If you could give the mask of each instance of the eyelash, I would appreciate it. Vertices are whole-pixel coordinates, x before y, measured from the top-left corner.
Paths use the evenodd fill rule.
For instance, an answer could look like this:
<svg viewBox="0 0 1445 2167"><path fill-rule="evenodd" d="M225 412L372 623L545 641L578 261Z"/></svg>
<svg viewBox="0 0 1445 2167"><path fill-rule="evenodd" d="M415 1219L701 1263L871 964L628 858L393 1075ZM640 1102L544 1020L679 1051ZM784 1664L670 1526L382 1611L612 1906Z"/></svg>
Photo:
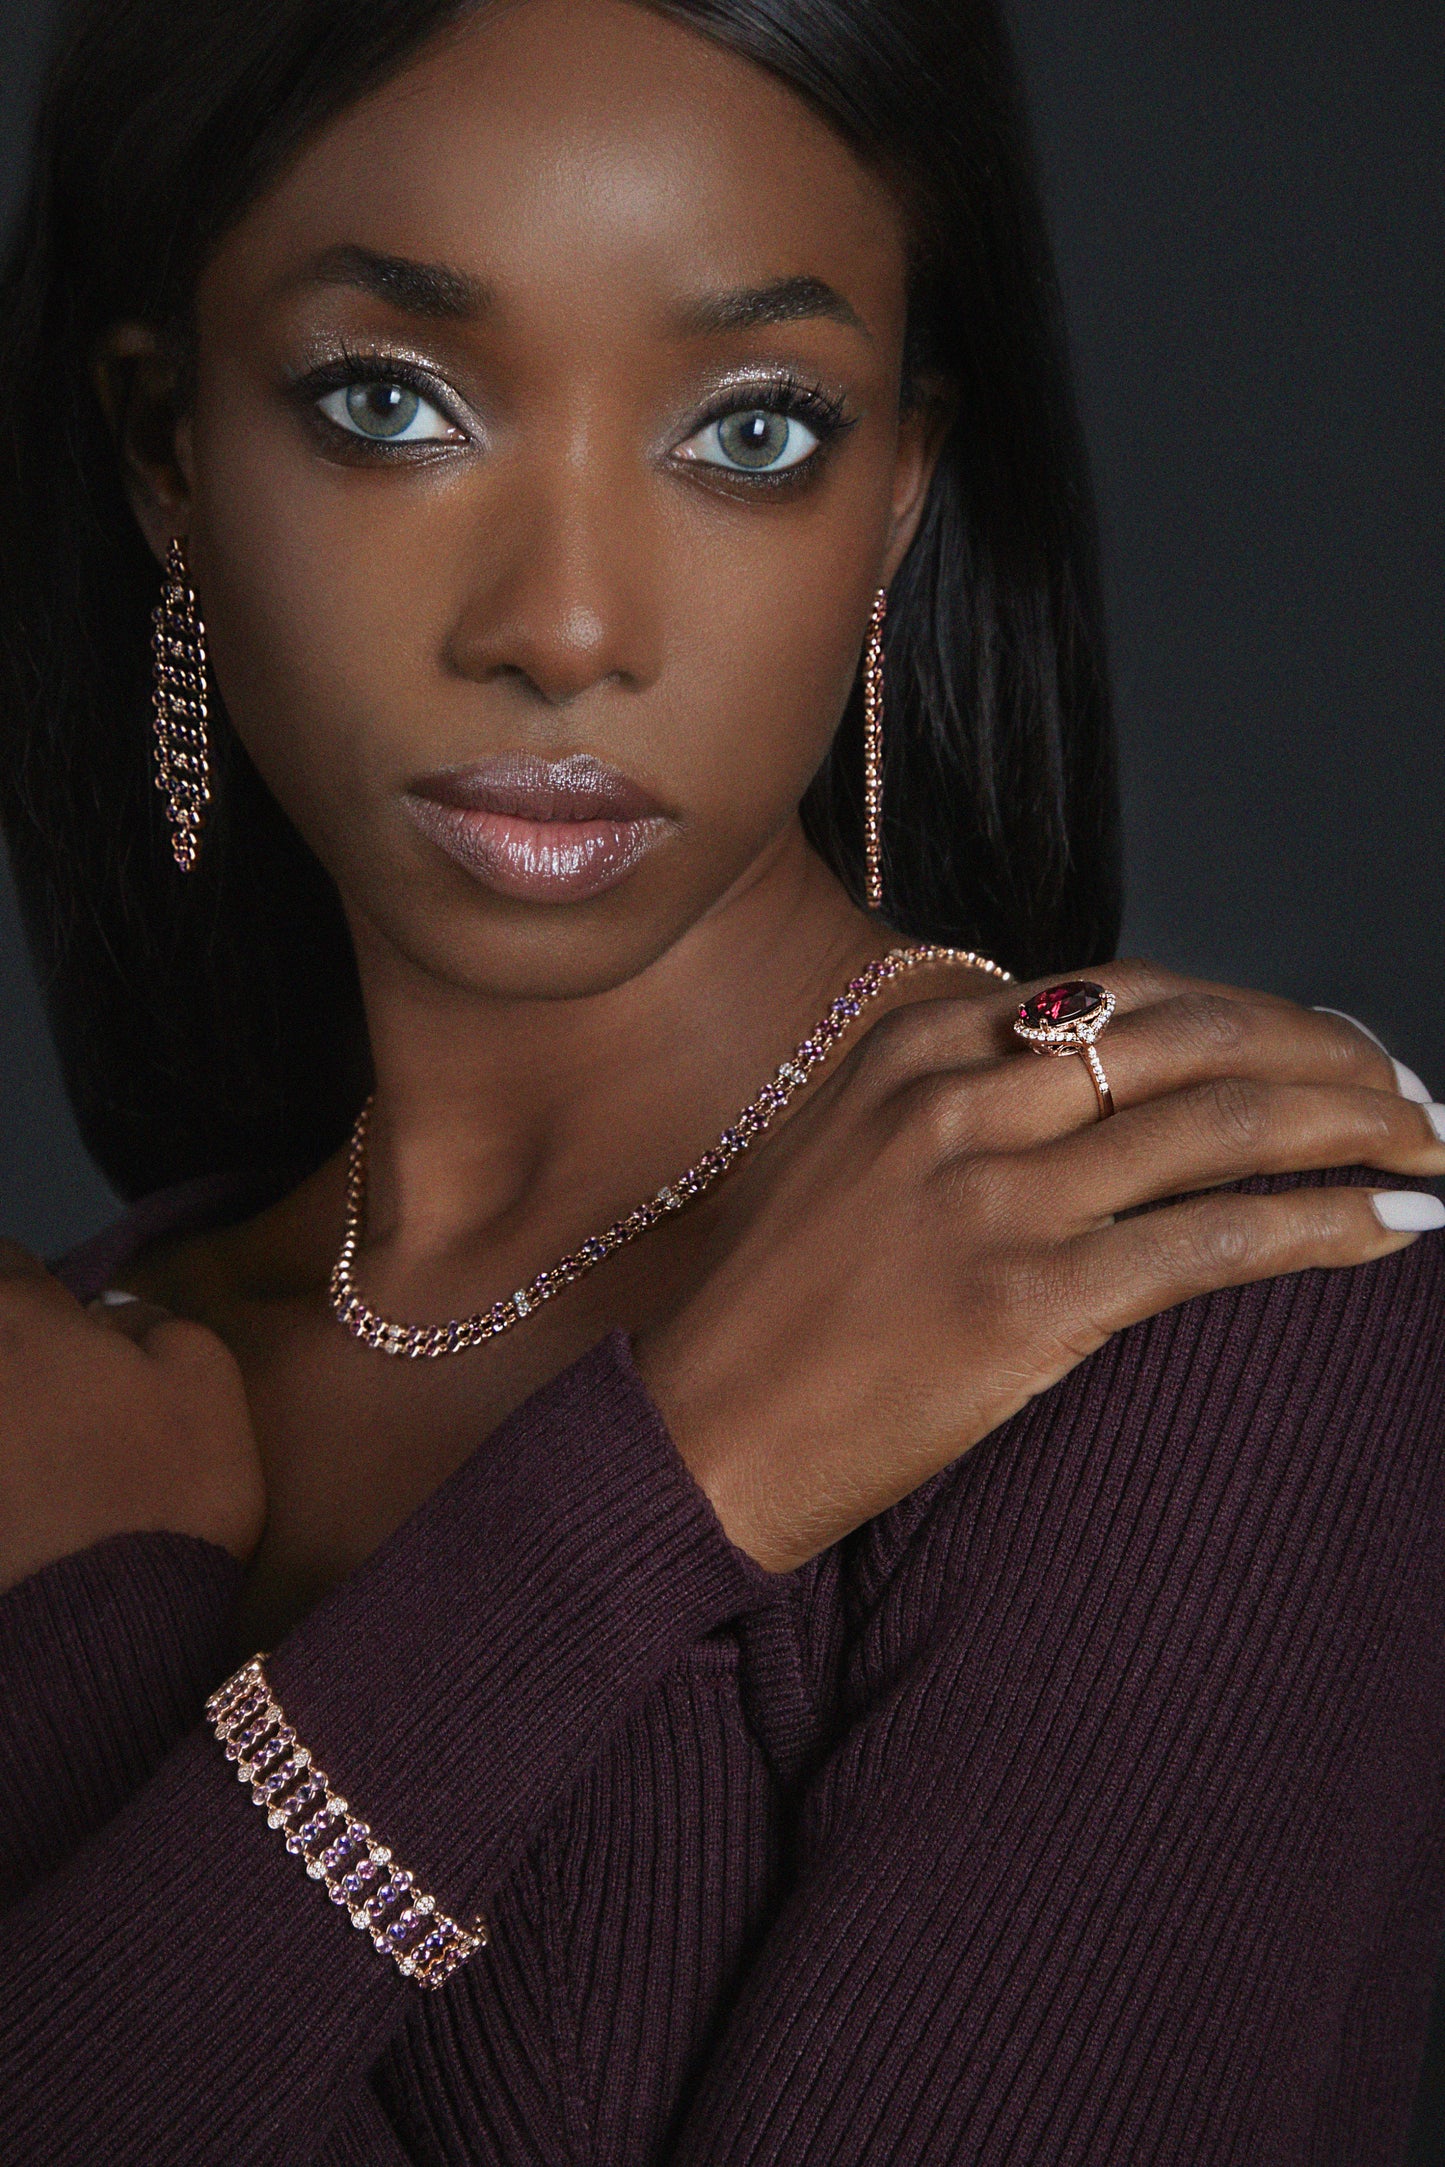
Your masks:
<svg viewBox="0 0 1445 2167"><path fill-rule="evenodd" d="M798 486L818 472L837 439L855 424L856 418L847 415L840 401L815 382L809 383L790 371L759 386L755 394L747 385L738 385L721 394L699 418L690 435L696 435L719 420L736 413L765 411L800 420L817 434L819 441L815 449L789 468L772 472L725 467L709 462L711 473L748 485L780 490Z"/></svg>
<svg viewBox="0 0 1445 2167"><path fill-rule="evenodd" d="M416 444L388 445L384 439L368 439L341 428L319 411L319 401L331 392L365 384L394 384L406 386L433 405L452 426L460 430L465 426L454 408L446 388L429 373L399 357L358 353L341 346L330 360L317 365L291 384L292 395L310 411L331 442L339 442L349 451L355 450L359 457L387 459L418 456Z"/></svg>
<svg viewBox="0 0 1445 2167"><path fill-rule="evenodd" d="M818 435L817 447L792 466L773 472L728 467L704 460L689 462L729 481L775 490L797 487L819 471L834 443L857 422L820 383L806 381L790 371L753 389L745 384L731 387L712 401L689 432L690 437L736 412L768 411L801 421ZM420 447L416 443L388 445L384 439L368 439L342 429L319 411L319 401L333 391L368 383L401 384L429 401L455 429L464 427L444 387L432 375L401 358L352 352L342 346L333 359L315 366L290 387L331 441L361 460L416 459Z"/></svg>

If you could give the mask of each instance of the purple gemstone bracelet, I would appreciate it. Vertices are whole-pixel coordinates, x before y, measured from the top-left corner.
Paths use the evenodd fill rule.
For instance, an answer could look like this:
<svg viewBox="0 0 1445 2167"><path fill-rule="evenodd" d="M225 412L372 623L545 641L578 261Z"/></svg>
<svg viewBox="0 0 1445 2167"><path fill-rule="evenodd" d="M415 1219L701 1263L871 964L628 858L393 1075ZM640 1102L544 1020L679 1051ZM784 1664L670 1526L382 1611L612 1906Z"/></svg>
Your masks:
<svg viewBox="0 0 1445 2167"><path fill-rule="evenodd" d="M269 1827L285 1831L286 1849L304 1860L308 1875L324 1882L332 1902L346 1909L354 1927L368 1931L377 1950L395 1961L401 1973L425 1988L438 1989L456 1967L487 1942L486 1926L480 1918L465 1928L437 1908L434 1898L417 1890L412 1876L349 1808L290 1727L266 1680L261 1654L244 1664L206 1701L206 1713L240 1781L250 1785L253 1802L266 1809Z"/></svg>

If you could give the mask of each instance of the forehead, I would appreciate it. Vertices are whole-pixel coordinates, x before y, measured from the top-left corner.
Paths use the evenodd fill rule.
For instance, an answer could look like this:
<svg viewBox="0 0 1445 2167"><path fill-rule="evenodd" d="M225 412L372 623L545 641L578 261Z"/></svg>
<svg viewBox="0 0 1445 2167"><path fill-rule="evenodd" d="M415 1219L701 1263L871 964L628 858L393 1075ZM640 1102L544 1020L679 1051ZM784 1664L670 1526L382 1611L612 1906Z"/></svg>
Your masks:
<svg viewBox="0 0 1445 2167"><path fill-rule="evenodd" d="M885 186L784 82L702 33L630 0L511 0L484 9L428 46L409 68L322 130L224 243L207 281L265 291L317 254L341 245L457 266L496 293L499 317L564 296L635 302L642 293L684 301L688 292L804 274L842 291L874 337L902 334L906 238L902 216Z"/></svg>

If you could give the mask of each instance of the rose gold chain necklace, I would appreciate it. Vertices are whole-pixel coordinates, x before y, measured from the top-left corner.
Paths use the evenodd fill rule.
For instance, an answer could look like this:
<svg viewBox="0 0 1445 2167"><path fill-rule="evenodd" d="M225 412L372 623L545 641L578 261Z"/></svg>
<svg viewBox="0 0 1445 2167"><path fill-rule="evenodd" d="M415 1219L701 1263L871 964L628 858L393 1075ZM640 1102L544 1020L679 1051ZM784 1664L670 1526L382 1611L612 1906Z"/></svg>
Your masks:
<svg viewBox="0 0 1445 2167"><path fill-rule="evenodd" d="M344 1239L330 1279L330 1302L335 1315L357 1339L378 1352L415 1359L455 1355L507 1331L612 1254L713 1187L743 1152L770 1127L859 1014L894 979L922 965L937 962L959 962L1011 984L1012 974L975 952L927 945L891 950L851 980L820 1021L705 1154L674 1181L604 1231L587 1239L506 1299L464 1318L429 1326L391 1322L369 1307L355 1288L353 1269L363 1226L366 1166L365 1145L372 1100L368 1099L356 1121L349 1148Z"/></svg>

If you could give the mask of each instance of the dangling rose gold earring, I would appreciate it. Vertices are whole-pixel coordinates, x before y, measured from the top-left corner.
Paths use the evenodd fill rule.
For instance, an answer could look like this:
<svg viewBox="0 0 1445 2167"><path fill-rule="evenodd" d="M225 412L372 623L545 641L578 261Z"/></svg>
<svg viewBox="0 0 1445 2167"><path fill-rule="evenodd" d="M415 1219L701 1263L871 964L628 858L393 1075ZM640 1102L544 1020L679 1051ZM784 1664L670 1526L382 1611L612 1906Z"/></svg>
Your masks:
<svg viewBox="0 0 1445 2167"><path fill-rule="evenodd" d="M207 661L204 628L191 587L182 542L176 537L168 550L162 596L152 615L155 786L164 793L174 856L180 871L189 872L195 863L204 808L210 799L208 738Z"/></svg>
<svg viewBox="0 0 1445 2167"><path fill-rule="evenodd" d="M888 598L886 589L879 587L872 610L864 665L865 831L868 908L880 912L883 900L881 849L883 666L882 628Z"/></svg>

